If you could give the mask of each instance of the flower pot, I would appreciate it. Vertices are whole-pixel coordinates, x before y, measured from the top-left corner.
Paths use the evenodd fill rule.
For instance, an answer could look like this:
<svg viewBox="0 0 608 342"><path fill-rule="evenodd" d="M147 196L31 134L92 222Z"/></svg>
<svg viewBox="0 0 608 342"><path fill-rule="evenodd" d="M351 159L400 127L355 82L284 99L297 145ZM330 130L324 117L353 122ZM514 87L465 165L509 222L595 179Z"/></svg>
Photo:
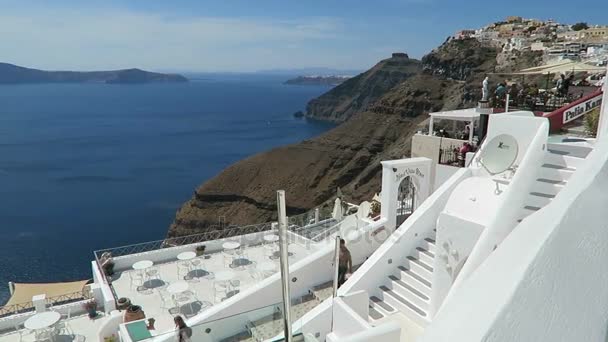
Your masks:
<svg viewBox="0 0 608 342"><path fill-rule="evenodd" d="M88 315L88 317L91 319L95 318L97 315L96 309L94 308L89 308L87 309Z"/></svg>
<svg viewBox="0 0 608 342"><path fill-rule="evenodd" d="M121 298L119 298L117 302L117 309L121 311L124 310L126 310L130 305L131 307L131 303L130 299L123 297Z"/></svg>
<svg viewBox="0 0 608 342"><path fill-rule="evenodd" d="M205 246L200 246L195 249L195 251L197 256L201 256L205 254L204 253L206 248Z"/></svg>
<svg viewBox="0 0 608 342"><path fill-rule="evenodd" d="M130 305L125 312L123 319L124 323L143 319L146 317L144 312L141 307L142 306L134 305Z"/></svg>

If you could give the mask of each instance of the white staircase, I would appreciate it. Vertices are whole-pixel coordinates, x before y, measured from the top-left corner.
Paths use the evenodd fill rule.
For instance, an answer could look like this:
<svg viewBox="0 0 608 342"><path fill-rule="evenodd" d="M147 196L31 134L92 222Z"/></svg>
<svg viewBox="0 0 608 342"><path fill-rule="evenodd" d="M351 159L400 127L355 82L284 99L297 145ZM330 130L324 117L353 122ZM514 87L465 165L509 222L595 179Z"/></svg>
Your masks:
<svg viewBox="0 0 608 342"><path fill-rule="evenodd" d="M572 148L572 146L567 146L556 144L550 144L540 171L539 175L531 188L518 222L520 222L528 216L549 204L564 187L577 168L581 166L590 150L586 148Z"/></svg>
<svg viewBox="0 0 608 342"><path fill-rule="evenodd" d="M429 314L432 280L433 266L433 262L435 255L435 242L434 238L427 238L422 240L414 255L408 256L402 260L394 260L395 266L393 274L388 275L385 282L380 287L380 297L374 296L370 297L370 323L400 311L413 321L422 326L426 326L429 321L428 312Z"/></svg>

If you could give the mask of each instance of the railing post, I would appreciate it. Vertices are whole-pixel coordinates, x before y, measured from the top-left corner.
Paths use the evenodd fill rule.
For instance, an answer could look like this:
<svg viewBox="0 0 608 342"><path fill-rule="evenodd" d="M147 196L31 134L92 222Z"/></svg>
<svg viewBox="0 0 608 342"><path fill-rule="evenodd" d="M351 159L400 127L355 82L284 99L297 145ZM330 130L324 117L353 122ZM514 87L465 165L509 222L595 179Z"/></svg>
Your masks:
<svg viewBox="0 0 608 342"><path fill-rule="evenodd" d="M318 223L319 223L320 213L319 208L315 208L315 224Z"/></svg>
<svg viewBox="0 0 608 342"><path fill-rule="evenodd" d="M278 221L280 256L281 276L282 285L283 303L284 334L286 342L292 342L292 332L290 312L290 303L289 272L287 230L287 220L285 202L285 194L284 190L277 191Z"/></svg>

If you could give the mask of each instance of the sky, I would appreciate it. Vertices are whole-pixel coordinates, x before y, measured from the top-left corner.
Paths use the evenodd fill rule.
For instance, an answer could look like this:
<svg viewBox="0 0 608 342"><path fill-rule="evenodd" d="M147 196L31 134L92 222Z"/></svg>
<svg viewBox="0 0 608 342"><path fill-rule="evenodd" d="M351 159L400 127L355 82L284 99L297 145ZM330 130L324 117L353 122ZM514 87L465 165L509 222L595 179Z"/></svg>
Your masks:
<svg viewBox="0 0 608 342"><path fill-rule="evenodd" d="M512 15L543 19L551 18L564 23L588 22L595 24L608 24L608 1L592 1L581 11L580 1L550 0L510 0L506 2L473 0L221 0L214 1L200 0L52 0L0 0L0 61L31 67L52 70L100 70L136 67L155 71L246 72L269 69L286 69L316 67L365 70L397 50L419 59L459 29L476 28Z"/></svg>

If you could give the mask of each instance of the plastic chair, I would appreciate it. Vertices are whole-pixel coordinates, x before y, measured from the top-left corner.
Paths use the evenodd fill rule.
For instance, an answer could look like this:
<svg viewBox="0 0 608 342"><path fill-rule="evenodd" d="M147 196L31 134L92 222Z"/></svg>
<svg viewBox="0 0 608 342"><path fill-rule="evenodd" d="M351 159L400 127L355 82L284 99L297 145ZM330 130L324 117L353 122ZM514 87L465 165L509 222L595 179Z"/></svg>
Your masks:
<svg viewBox="0 0 608 342"><path fill-rule="evenodd" d="M161 280L160 273L160 267L156 266L151 266L153 267L150 267L145 270L145 273L147 280Z"/></svg>
<svg viewBox="0 0 608 342"><path fill-rule="evenodd" d="M183 280L188 280L189 276L188 275L190 271L190 265L189 263L180 261L180 262L177 263L177 273L178 279Z"/></svg>
<svg viewBox="0 0 608 342"><path fill-rule="evenodd" d="M227 289L226 282L222 281L215 281L214 284L214 300L217 304L217 302L221 302L225 297L227 292Z"/></svg>
<svg viewBox="0 0 608 342"><path fill-rule="evenodd" d="M192 269L202 269L204 264L202 259L197 257L191 260Z"/></svg>
<svg viewBox="0 0 608 342"><path fill-rule="evenodd" d="M170 310L175 307L174 306L167 293L166 295L162 290L159 289L158 293L161 300L161 303L160 308L162 309L169 310Z"/></svg>
<svg viewBox="0 0 608 342"><path fill-rule="evenodd" d="M68 321L69 320L71 319L71 316L72 306L68 307L67 315L58 322L55 325L55 330L57 334L61 334L65 333L65 334L70 336L74 336L74 333Z"/></svg>
<svg viewBox="0 0 608 342"><path fill-rule="evenodd" d="M54 337L53 330L51 329L39 329L34 332L36 342L37 341L54 341Z"/></svg>
<svg viewBox="0 0 608 342"><path fill-rule="evenodd" d="M128 272L130 279L130 288L133 289L134 284L135 286L136 291L137 290L141 287L143 287L144 282L144 278L142 273L138 272Z"/></svg>
<svg viewBox="0 0 608 342"><path fill-rule="evenodd" d="M24 336L27 336L31 334L31 331L26 329L21 325L21 327L19 324L15 324L14 327L14 333L18 335L19 336L19 340L20 342L22 341Z"/></svg>

